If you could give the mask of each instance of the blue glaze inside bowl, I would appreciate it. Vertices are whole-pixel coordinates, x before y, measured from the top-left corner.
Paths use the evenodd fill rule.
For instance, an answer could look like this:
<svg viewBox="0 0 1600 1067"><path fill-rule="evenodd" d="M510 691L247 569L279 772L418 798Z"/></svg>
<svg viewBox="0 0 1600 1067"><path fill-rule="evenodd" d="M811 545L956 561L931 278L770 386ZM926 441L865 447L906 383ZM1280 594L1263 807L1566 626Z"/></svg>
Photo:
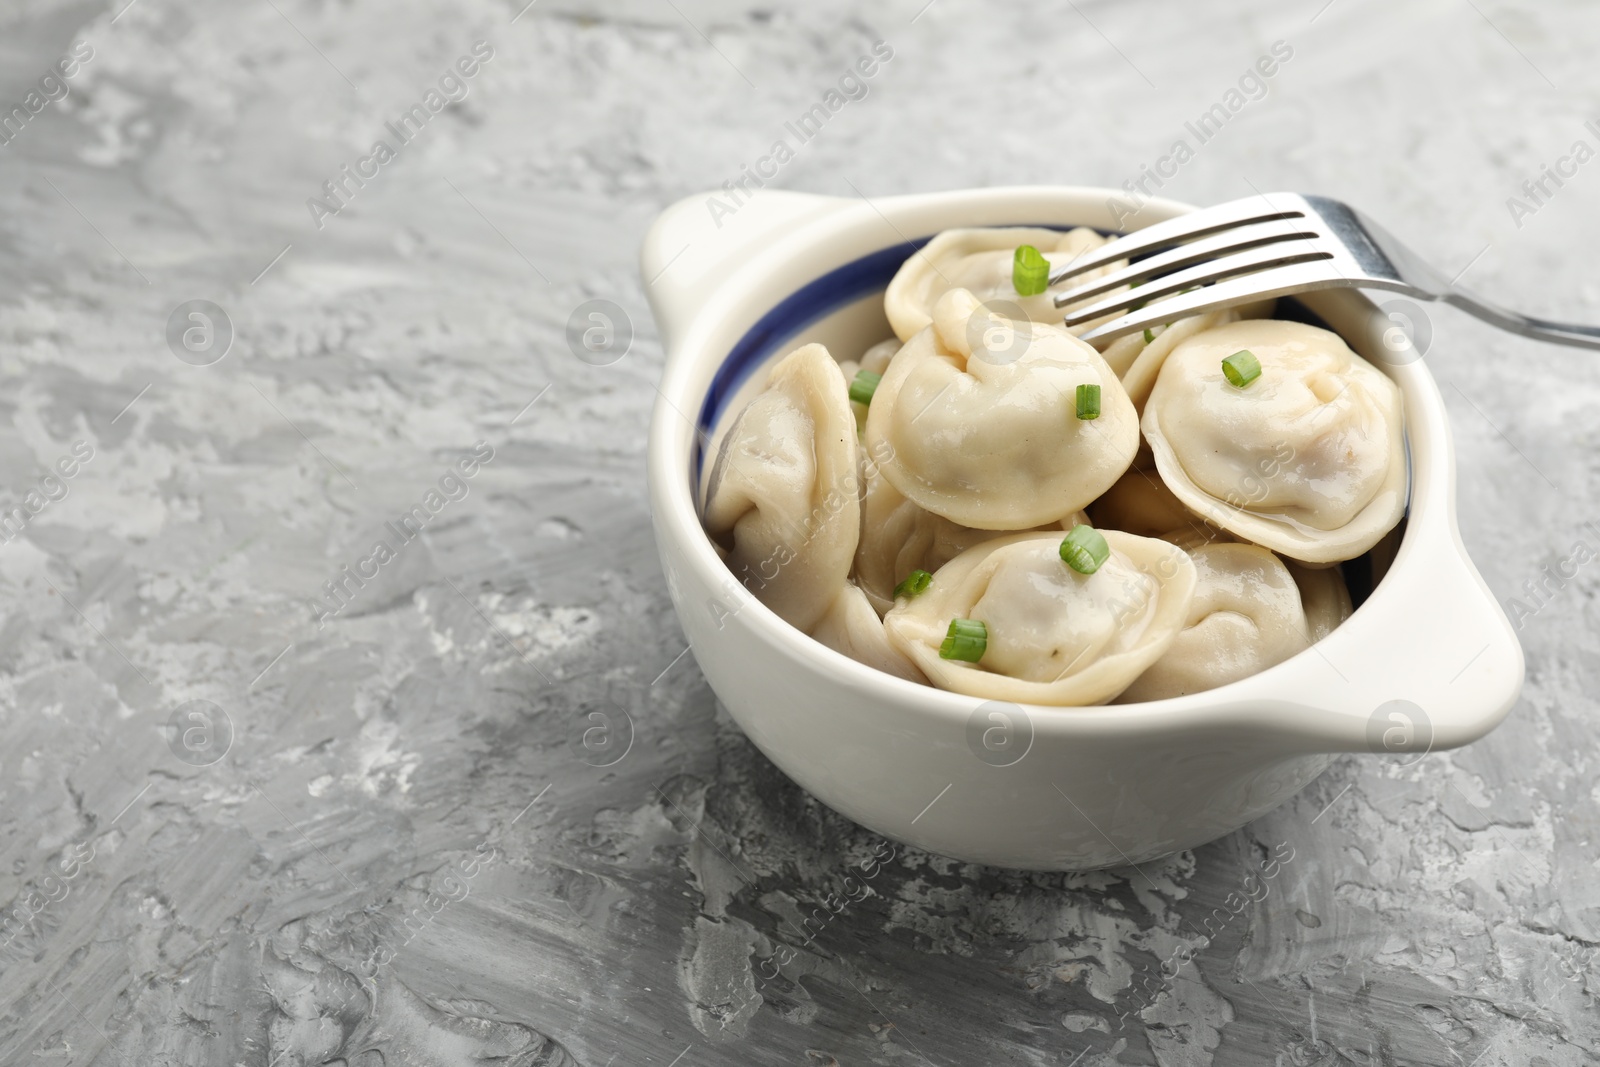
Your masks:
<svg viewBox="0 0 1600 1067"><path fill-rule="evenodd" d="M833 312L871 294L884 291L905 261L932 239L932 235L877 251L833 270L800 288L763 315L733 346L714 377L698 417L699 438L703 442L724 413L727 403L753 371L802 330ZM697 448L695 467L698 473L701 459Z"/></svg>

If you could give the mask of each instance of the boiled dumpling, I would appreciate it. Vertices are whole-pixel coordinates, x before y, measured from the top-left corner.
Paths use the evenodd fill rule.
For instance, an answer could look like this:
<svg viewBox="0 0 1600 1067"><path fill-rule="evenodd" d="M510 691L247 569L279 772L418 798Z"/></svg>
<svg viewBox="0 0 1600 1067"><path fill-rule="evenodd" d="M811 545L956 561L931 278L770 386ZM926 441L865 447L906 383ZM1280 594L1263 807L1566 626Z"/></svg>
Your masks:
<svg viewBox="0 0 1600 1067"><path fill-rule="evenodd" d="M1205 691L1258 673L1307 648L1312 639L1298 584L1284 563L1266 549L1242 543L1201 544L1189 551L1199 577L1183 628L1167 651L1117 698L1118 703L1157 700Z"/></svg>
<svg viewBox="0 0 1600 1067"><path fill-rule="evenodd" d="M1214 540L1222 532L1210 526L1183 505L1161 479L1157 471L1131 469L1087 509L1096 527L1113 529L1148 537L1165 537L1181 531L1194 531L1201 534L1200 541Z"/></svg>
<svg viewBox="0 0 1600 1067"><path fill-rule="evenodd" d="M1169 325L1157 326L1146 332L1138 332L1118 338L1105 348L1103 354L1108 363L1118 375L1136 410L1142 413L1157 376L1168 355L1184 340L1215 327L1239 320L1241 316L1233 309L1223 309L1177 320ZM1146 341L1147 334L1153 339Z"/></svg>
<svg viewBox="0 0 1600 1067"><path fill-rule="evenodd" d="M1055 307L1053 290L1025 297L1017 293L1013 280L1013 259L1018 246L1030 245L1038 249L1054 271L1106 243L1109 239L1085 227L1064 232L1043 228L1009 227L944 230L904 263L886 290L884 306L891 325L899 339L907 341L931 323L935 304L947 291L962 287L1003 315L1007 310L1033 321L1062 326L1066 309ZM1127 265L1123 260L1064 281L1056 292L1099 278ZM1112 316L1073 327L1075 333L1086 332ZM1104 299L1101 293L1085 303Z"/></svg>
<svg viewBox="0 0 1600 1067"><path fill-rule="evenodd" d="M1298 586L1311 640L1319 641L1327 636L1353 613L1353 602L1347 585L1338 567L1308 568L1289 561L1286 566Z"/></svg>
<svg viewBox="0 0 1600 1067"><path fill-rule="evenodd" d="M840 366L847 383L853 380L857 372L866 371L880 375L886 370L890 361L900 348L902 343L895 337L870 346L858 360L840 360Z"/></svg>
<svg viewBox="0 0 1600 1067"><path fill-rule="evenodd" d="M881 616L894 605L894 588L915 570L934 572L950 560L972 546L997 536L996 531L967 528L919 507L900 493L879 470L868 475L862 500L862 527L855 560L855 576L862 592Z"/></svg>
<svg viewBox="0 0 1600 1067"><path fill-rule="evenodd" d="M762 602L791 624L808 632L829 608L849 574L859 534L860 510L856 427L841 370L823 345L809 344L790 354L772 368L766 388L749 403L725 436L710 477L704 519L707 532L728 550L726 562L737 578Z"/></svg>
<svg viewBox="0 0 1600 1067"><path fill-rule="evenodd" d="M967 528L924 509L907 499L875 468L864 475L865 490L862 499L862 527L856 556L854 576L862 591L881 616L894 605L894 588L918 569L931 573L970 547L1000 535L1000 531ZM1070 530L1073 526L1090 522L1082 511L1070 514L1048 529Z"/></svg>
<svg viewBox="0 0 1600 1067"><path fill-rule="evenodd" d="M1308 564L1323 564L1350 559L1368 550L1402 518L1406 501L1407 469L1402 437L1403 411L1399 387L1328 331L1294 321L1256 320L1227 324L1186 339L1165 359L1141 421L1163 480L1186 507L1237 536ZM1261 368L1259 377L1245 386L1232 385L1224 375L1222 360L1242 351L1253 353Z"/></svg>
<svg viewBox="0 0 1600 1067"><path fill-rule="evenodd" d="M1196 582L1196 568L1186 553L1167 542L1101 530L1110 554L1093 574L1079 574L1060 559L1061 532L1006 534L971 548L942 567L922 594L898 601L883 621L890 640L938 687L981 698L1047 705L1082 706L1106 702L1127 687L1166 651L1186 621ZM988 645L976 663L940 658L940 647L954 618L984 623Z"/></svg>
<svg viewBox="0 0 1600 1067"><path fill-rule="evenodd" d="M955 288L938 299L933 324L899 350L878 386L869 410L865 438L870 448L888 450L881 469L897 490L918 506L973 529L1020 530L1051 523L1090 504L1127 470L1139 445L1137 415L1113 372L1095 350L1057 326L999 318L984 311L970 292ZM1100 386L1100 415L1092 420L1076 418L1076 390L1080 384Z"/></svg>
<svg viewBox="0 0 1600 1067"><path fill-rule="evenodd" d="M881 616L894 605L894 588L917 570L933 573L964 550L1005 532L964 527L925 510L903 496L875 467L863 477L865 488L862 500L862 528L856 556L854 576L864 594ZM1087 512L1077 511L1050 525L1033 529L1070 531L1074 526L1091 524Z"/></svg>
<svg viewBox="0 0 1600 1067"><path fill-rule="evenodd" d="M892 338L876 344L867 349L860 359L858 369L881 375L902 346L902 342L897 338Z"/></svg>
<svg viewBox="0 0 1600 1067"><path fill-rule="evenodd" d="M811 636L821 643L858 662L904 679L926 685L926 677L906 656L888 641L882 620L865 595L856 585L847 582L840 590L827 611L811 630Z"/></svg>
<svg viewBox="0 0 1600 1067"><path fill-rule="evenodd" d="M1266 299L1208 312L1177 320L1172 323L1124 335L1100 347L1104 357L1121 379L1136 407L1142 412L1145 401L1166 356L1178 343L1199 332L1237 320L1270 318L1276 306L1276 299Z"/></svg>
<svg viewBox="0 0 1600 1067"><path fill-rule="evenodd" d="M890 361L902 346L898 339L892 338L873 345L866 350L859 360L847 360L839 362L847 385L853 381L859 372L864 371L881 376L887 368ZM853 401L851 404L856 420L858 431L864 431L867 405Z"/></svg>

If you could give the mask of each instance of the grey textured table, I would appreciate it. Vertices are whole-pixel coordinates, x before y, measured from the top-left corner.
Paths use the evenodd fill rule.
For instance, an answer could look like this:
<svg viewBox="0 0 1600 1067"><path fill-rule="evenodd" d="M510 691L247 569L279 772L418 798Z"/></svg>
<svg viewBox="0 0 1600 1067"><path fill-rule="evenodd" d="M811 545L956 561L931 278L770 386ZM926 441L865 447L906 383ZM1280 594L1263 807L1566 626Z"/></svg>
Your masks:
<svg viewBox="0 0 1600 1067"><path fill-rule="evenodd" d="M1004 183L1120 184L1160 170L1164 194L1204 203L1280 188L1327 192L1364 206L1465 282L1534 312L1600 320L1594 63L1600 11L1578 3L1255 1L1208 14L1176 1L1007 6L916 0L867 13L839 0L769 7L513 0L32 3L0 12L0 101L11 118L0 152L0 505L21 507L0 546L0 750L5 784L0 816L0 1061L9 1064L659 1064L1588 1064L1600 1058L1600 822L1594 569L1523 591L1595 533L1595 357L1517 342L1443 310L1432 317L1429 357L1455 420L1463 536L1499 597L1518 598L1530 673L1514 716L1484 743L1410 764L1347 757L1292 803L1231 837L1136 872L1023 876L887 848L790 785L719 712L673 620L649 531L641 458L661 355L634 262L643 227L665 203L740 176L881 38L894 54L779 170L772 185L850 196ZM622 303L637 336L609 367L576 359L564 336L572 309L596 296ZM808 942L791 931L865 865L875 874ZM1291 854L1260 900L1239 896L1259 857ZM1261 86L1241 78L1279 40L1293 52ZM1191 124L1220 102L1228 119L1201 142ZM787 944L795 955L776 979L761 961ZM1171 979L1161 962L1186 947L1196 956Z"/></svg>

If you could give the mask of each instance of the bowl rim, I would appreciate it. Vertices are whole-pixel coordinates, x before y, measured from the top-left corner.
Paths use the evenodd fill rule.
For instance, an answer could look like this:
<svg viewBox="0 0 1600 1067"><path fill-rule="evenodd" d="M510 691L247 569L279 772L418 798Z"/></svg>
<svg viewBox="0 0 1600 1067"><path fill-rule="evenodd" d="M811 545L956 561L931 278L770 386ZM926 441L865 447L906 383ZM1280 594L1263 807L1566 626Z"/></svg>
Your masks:
<svg viewBox="0 0 1600 1067"><path fill-rule="evenodd" d="M878 249L908 243L948 228L1039 224L1044 217L1114 232L1109 222L1128 197L1119 189L1068 186L1018 186L917 194L857 201L790 194L771 195L828 202L829 210L814 209L758 247L741 249L739 269L704 286L698 308L669 310L684 326L667 354L651 424L647 459L652 517L659 536L670 537L704 588L724 590L740 603L727 615L775 653L873 700L958 725L969 719L979 698L910 682L862 664L820 643L776 615L734 580L702 527L691 464L699 433L695 419L706 400L706 390L690 390L697 371L709 382L729 353L712 342L719 334L740 337L766 310L814 279L867 253L858 251L842 258L821 253L855 243L874 228L886 237ZM1351 617L1323 641L1264 671L1204 692L1154 701L1084 707L1018 704L1036 732L1077 737L1136 737L1161 732L1232 727L1297 740L1302 751L1362 751L1367 717L1298 698L1305 686L1329 683L1314 667L1333 642L1352 645L1370 629L1380 628L1397 576L1427 556L1418 546L1447 538L1483 592L1500 611L1461 547L1454 506L1454 455L1443 398L1421 358L1402 363L1373 362L1402 388L1411 451L1410 500L1406 529L1388 573ZM1333 307L1345 320L1390 324L1377 305L1352 288L1307 294L1303 299L1318 315ZM1437 749L1467 743L1494 728L1510 708L1510 700L1434 735ZM1177 201L1149 198L1131 216L1144 225L1195 209ZM1498 612L1517 663L1512 695L1521 685L1521 650L1502 612ZM757 292L784 278L776 298ZM660 319L666 298L651 292ZM703 210L703 196L678 204ZM930 229L917 220L947 217Z"/></svg>

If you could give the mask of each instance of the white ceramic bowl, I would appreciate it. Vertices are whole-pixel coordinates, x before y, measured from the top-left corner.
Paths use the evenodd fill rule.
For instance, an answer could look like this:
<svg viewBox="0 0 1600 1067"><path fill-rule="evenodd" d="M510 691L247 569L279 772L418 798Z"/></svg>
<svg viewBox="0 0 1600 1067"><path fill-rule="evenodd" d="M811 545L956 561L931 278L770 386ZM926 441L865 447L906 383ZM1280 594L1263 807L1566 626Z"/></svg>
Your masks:
<svg viewBox="0 0 1600 1067"><path fill-rule="evenodd" d="M653 523L669 589L694 656L727 711L768 758L819 800L866 827L901 842L963 860L1016 868L1075 870L1134 863L1212 840L1265 813L1307 785L1341 752L1455 748L1484 736L1509 712L1523 681L1523 656L1509 623L1464 552L1455 520L1453 448L1441 395L1421 359L1396 358L1390 319L1352 289L1311 294L1304 305L1396 380L1404 392L1412 476L1408 521L1390 570L1348 621L1314 648L1255 676L1205 693L1143 704L1081 708L999 706L897 679L854 662L791 628L736 583L700 527L696 479L709 431L769 361L808 340L822 340L845 358L889 334L880 306L882 289L914 246L949 227L1008 225L1088 226L1113 231L1113 189L1026 186L855 201L764 191L745 199L732 215L710 210L707 196L692 197L664 211L645 239L641 268L668 354L650 432L648 466ZM1133 229L1192 209L1153 200L1130 222Z"/></svg>

